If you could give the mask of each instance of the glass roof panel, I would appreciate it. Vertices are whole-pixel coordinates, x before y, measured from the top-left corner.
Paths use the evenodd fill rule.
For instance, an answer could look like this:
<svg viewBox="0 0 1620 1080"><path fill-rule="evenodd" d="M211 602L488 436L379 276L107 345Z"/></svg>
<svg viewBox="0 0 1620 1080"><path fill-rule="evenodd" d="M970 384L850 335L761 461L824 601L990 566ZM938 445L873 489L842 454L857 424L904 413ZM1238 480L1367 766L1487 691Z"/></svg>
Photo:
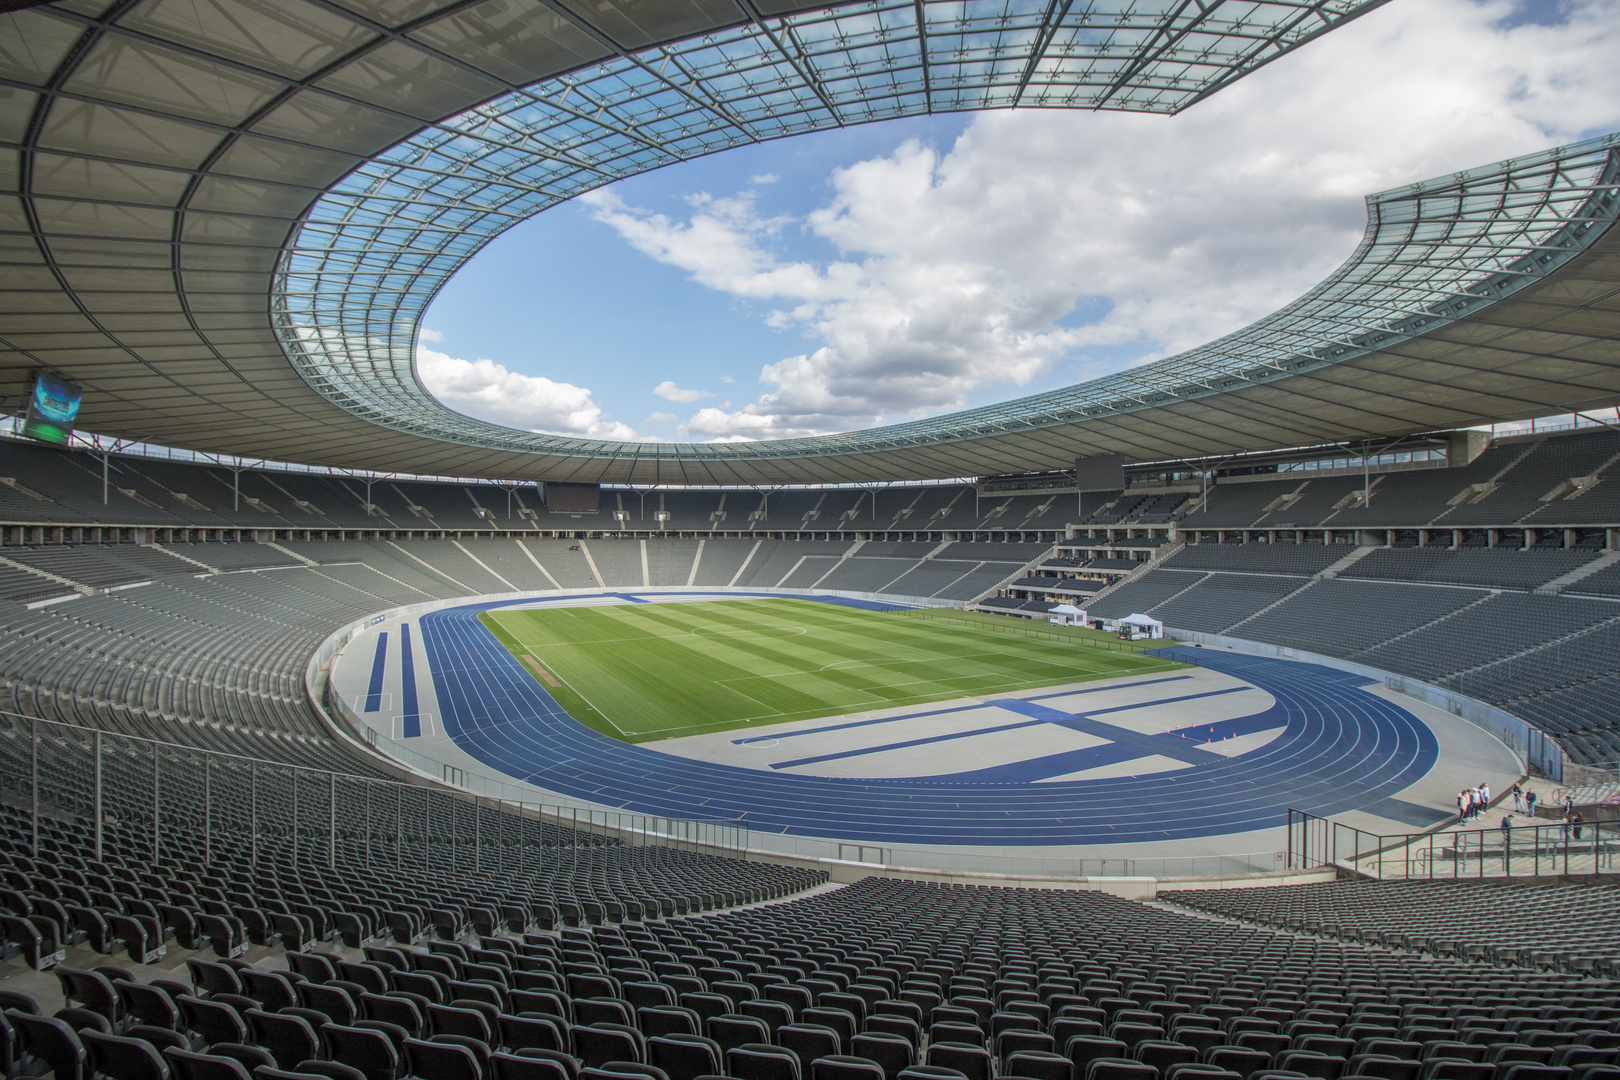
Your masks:
<svg viewBox="0 0 1620 1080"><path fill-rule="evenodd" d="M108 105L63 98L58 100L49 111L39 139L39 145L68 152L86 153L190 169L198 166L219 143L221 133L216 129ZM0 103L0 119L6 115L4 105Z"/></svg>
<svg viewBox="0 0 1620 1080"><path fill-rule="evenodd" d="M341 151L383 146L397 139L417 126L412 120L312 90L303 90L279 105L254 125L255 130L271 135Z"/></svg>
<svg viewBox="0 0 1620 1080"><path fill-rule="evenodd" d="M654 4L639 3L634 0L561 0L565 7L599 29L620 46L629 49L639 49L653 42L672 39L706 30L717 25L728 25L743 21L746 15L733 0L680 0L674 3Z"/></svg>
<svg viewBox="0 0 1620 1080"><path fill-rule="evenodd" d="M79 25L39 7L0 14L0 77L42 85L55 70L83 32Z"/></svg>
<svg viewBox="0 0 1620 1080"><path fill-rule="evenodd" d="M162 206L175 206L191 178L189 173L101 161L83 157L41 153L35 155L32 188L35 193L87 198L101 197L110 191L117 192L120 201Z"/></svg>
<svg viewBox="0 0 1620 1080"><path fill-rule="evenodd" d="M156 0L140 5L119 21L119 25L188 45L262 69L297 78L314 71L372 37L374 33L353 20L302 0Z"/></svg>
<svg viewBox="0 0 1620 1080"><path fill-rule="evenodd" d="M612 51L539 0L489 0L413 31L412 37L510 82L526 82L538 76L545 77L599 60Z"/></svg>
<svg viewBox="0 0 1620 1080"><path fill-rule="evenodd" d="M739 444L617 444L520 432L460 416L437 403L417 383L412 365L416 319L439 285L487 237L574 194L659 165L751 141L848 122L945 109L1040 105L1174 112L1275 54L1373 5L1337 0L1190 5L1169 0L1105 0L1065 9L1033 0L927 0L920 4L872 2L745 24L595 64L494 99L403 141L341 181L313 206L282 258L272 302L282 344L306 380L339 405L398 430L499 450L734 461L923 446L972 436L1027 431L1209 394L1340 361L1425 332L1526 285L1578 252L1616 216L1614 139L1599 140L1378 195L1369 201L1369 230L1356 254L1321 286L1264 321L1196 350L1104 379L965 413L822 438ZM919 9L928 40L926 71L918 33Z"/></svg>
<svg viewBox="0 0 1620 1080"><path fill-rule="evenodd" d="M104 35L66 83L67 90L90 97L98 97L221 124L234 124L248 116L282 88L273 80L163 46L116 35Z"/></svg>
<svg viewBox="0 0 1620 1080"><path fill-rule="evenodd" d="M329 184L353 168L357 160L349 155L302 146L296 147L251 135L238 136L214 164L214 172L250 178L271 176L288 183L318 186Z"/></svg>
<svg viewBox="0 0 1620 1080"><path fill-rule="evenodd" d="M38 95L23 89L0 86L0 139L16 142L21 140L31 117Z"/></svg>
<svg viewBox="0 0 1620 1080"><path fill-rule="evenodd" d="M188 205L194 209L288 217L296 217L315 196L314 189L296 187L217 176L208 176L201 180Z"/></svg>
<svg viewBox="0 0 1620 1080"><path fill-rule="evenodd" d="M411 113L423 119L437 119L454 110L494 96L501 88L498 84L398 40L382 45L321 80L322 87L375 103L400 107L404 102Z"/></svg>
<svg viewBox="0 0 1620 1080"><path fill-rule="evenodd" d="M444 7L450 6L450 0L335 0L339 5L390 27L403 25Z"/></svg>

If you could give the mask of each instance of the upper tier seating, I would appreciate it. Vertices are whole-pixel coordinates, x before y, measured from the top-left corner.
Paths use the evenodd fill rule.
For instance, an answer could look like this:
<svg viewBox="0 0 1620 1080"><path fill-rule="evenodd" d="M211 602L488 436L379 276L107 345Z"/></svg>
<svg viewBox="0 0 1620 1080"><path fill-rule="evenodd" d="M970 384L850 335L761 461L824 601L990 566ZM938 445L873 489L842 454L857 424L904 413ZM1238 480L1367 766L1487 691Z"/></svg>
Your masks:
<svg viewBox="0 0 1620 1080"><path fill-rule="evenodd" d="M1185 529L1332 529L1499 526L1572 527L1620 522L1620 432L1589 428L1573 432L1503 438L1467 465L1359 475L1300 472L1225 478L1203 492L1136 487L1120 493L1089 493L1083 512L1075 495L979 494L964 484L922 485L869 490L701 491L602 490L597 511L551 510L535 487L477 483L375 480L274 469L239 470L153 458L114 455L106 470L104 495L102 459L87 452L68 453L20 440L0 440L0 521L95 525L296 530L561 530L742 533L856 531L947 533L1036 531L1059 535L1070 521L1089 526L1162 526L1180 519ZM1370 504L1358 505L1363 487L1370 488Z"/></svg>
<svg viewBox="0 0 1620 1080"><path fill-rule="evenodd" d="M1272 605L1303 585L1303 579L1279 576L1212 573L1190 589L1155 607L1154 616L1169 625L1191 630L1218 632Z"/></svg>
<svg viewBox="0 0 1620 1080"><path fill-rule="evenodd" d="M1088 603L1086 610L1091 618L1119 618L1136 613L1147 613L1153 608L1208 577L1205 573L1164 569L1151 571L1143 577L1119 586L1101 598Z"/></svg>
<svg viewBox="0 0 1620 1080"><path fill-rule="evenodd" d="M1350 553L1353 549L1347 545L1295 544L1261 544L1255 543L1235 545L1202 543L1188 545L1166 562L1166 566L1184 569L1219 570L1239 570L1268 573L1297 574L1314 574L1324 570Z"/></svg>
<svg viewBox="0 0 1620 1080"><path fill-rule="evenodd" d="M1186 530L1260 528L1368 528L1504 526L1577 526L1620 522L1620 431L1591 427L1578 431L1501 440L1466 466L1371 474L1370 482L1352 474L1320 476L1307 471L1281 475L1276 479L1232 478L1210 488L1206 507L1181 518ZM1364 486L1371 489L1370 503L1359 505Z"/></svg>
<svg viewBox="0 0 1620 1080"><path fill-rule="evenodd" d="M1350 656L1432 622L1470 604L1483 601L1489 594L1475 590L1447 588L1414 588L1404 585L1339 578L1315 582L1286 599L1282 604L1234 627L1233 634L1327 655Z"/></svg>
<svg viewBox="0 0 1620 1080"><path fill-rule="evenodd" d="M1590 574L1572 585L1569 590L1573 593L1620 597L1620 561Z"/></svg>
<svg viewBox="0 0 1620 1080"><path fill-rule="evenodd" d="M1344 575L1349 577L1475 585L1524 589L1533 589L1596 559L1598 552L1563 550L1516 550L1504 548L1458 549L1427 547L1382 549L1370 553L1346 569Z"/></svg>

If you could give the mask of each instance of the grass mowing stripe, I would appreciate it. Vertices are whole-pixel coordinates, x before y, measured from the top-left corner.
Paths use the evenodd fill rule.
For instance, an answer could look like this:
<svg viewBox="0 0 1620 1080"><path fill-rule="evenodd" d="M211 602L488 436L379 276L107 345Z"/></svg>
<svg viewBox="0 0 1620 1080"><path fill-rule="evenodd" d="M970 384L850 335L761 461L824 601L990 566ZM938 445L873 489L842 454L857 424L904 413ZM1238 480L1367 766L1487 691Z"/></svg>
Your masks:
<svg viewBox="0 0 1620 1080"><path fill-rule="evenodd" d="M548 665L563 678L562 671L573 673L564 681L592 688L588 692L594 716L603 723L590 725L598 731L632 739L643 735L648 712L637 695L626 696L613 660L633 655L640 685L659 685L669 688L659 695L658 704L667 707L682 704L682 699L698 688L684 690L683 673L692 665L685 642L693 640L686 635L649 635L639 639L619 637L604 639L595 625L582 628L585 645L557 644L545 650ZM710 691L700 705L711 713L735 722L775 711L761 708L743 694ZM587 695L575 692L582 700ZM605 609L591 609L593 614Z"/></svg>
<svg viewBox="0 0 1620 1080"><path fill-rule="evenodd" d="M481 618L513 653L539 656L566 686L550 691L575 718L606 734L641 741L881 708L1158 671L1181 666L1168 661L1061 640L1015 637L956 621L946 624L795 599L742 600L486 612Z"/></svg>
<svg viewBox="0 0 1620 1080"><path fill-rule="evenodd" d="M559 675L560 687L547 686L547 692L570 716L600 733L623 739L627 734L601 713ZM486 612L479 618L506 648L521 660L527 655L532 655L532 648L500 621L499 616ZM538 677L537 673L525 662L525 669L533 676Z"/></svg>

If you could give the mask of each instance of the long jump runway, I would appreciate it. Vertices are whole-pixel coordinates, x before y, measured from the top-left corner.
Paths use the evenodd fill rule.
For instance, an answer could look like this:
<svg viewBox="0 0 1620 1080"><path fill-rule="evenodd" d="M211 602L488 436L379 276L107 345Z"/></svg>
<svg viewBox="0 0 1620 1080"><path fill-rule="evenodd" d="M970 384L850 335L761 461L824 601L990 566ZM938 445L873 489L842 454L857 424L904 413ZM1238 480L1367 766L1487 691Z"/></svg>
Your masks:
<svg viewBox="0 0 1620 1080"><path fill-rule="evenodd" d="M1112 717L1133 705L1087 710L1088 684L916 709L904 715L844 722L832 717L754 734L728 732L732 746L772 745L755 766L705 759L611 739L573 720L476 617L488 609L537 603L531 598L438 610L417 620L444 736L491 770L554 792L635 813L741 821L752 829L870 843L966 846L1055 846L1140 843L1222 836L1281 826L1290 807L1326 816L1364 810L1426 826L1443 816L1397 797L1428 773L1439 758L1436 736L1418 716L1370 691L1370 680L1327 667L1220 651L1171 646L1160 654L1223 675L1233 690L1184 692L1174 673L1139 676L1133 684L1174 717L1179 700L1242 691L1261 706L1247 714L1158 732ZM1031 731L1072 740L1072 748L928 775L815 775L865 754L896 762L945 740ZM969 709L996 722L909 739L886 732ZM1252 751L1219 753L1200 744L1275 732ZM656 594L625 591L618 600L636 603ZM826 749L828 739L853 739L845 748ZM802 741L821 752L795 750Z"/></svg>

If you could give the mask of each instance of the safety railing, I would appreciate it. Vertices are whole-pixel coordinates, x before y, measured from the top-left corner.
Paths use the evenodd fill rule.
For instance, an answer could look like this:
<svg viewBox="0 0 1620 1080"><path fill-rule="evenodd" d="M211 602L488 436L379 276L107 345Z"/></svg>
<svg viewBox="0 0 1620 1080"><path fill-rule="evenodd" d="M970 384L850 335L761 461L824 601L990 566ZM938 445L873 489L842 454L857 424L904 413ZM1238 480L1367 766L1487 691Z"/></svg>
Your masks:
<svg viewBox="0 0 1620 1080"><path fill-rule="evenodd" d="M823 839L761 831L752 836L756 851L805 859L832 859L877 868L1028 879L1077 881L1095 877L1225 878L1278 873L1285 869L1286 853L1280 849L1256 852L1179 856L1142 854L1142 849L1125 844L1117 857L1072 857L1059 854L1017 854L1014 848L1002 853L972 849L908 847Z"/></svg>
<svg viewBox="0 0 1620 1080"><path fill-rule="evenodd" d="M38 853L44 832L70 834L99 860L105 850L159 860L176 856L241 859L255 865L266 856L296 857L332 866L338 861L403 870L417 866L475 872L578 863L583 850L604 844L675 849L742 858L748 850L748 828L734 821L683 819L495 797L455 788L276 762L0 711L0 804L22 813L26 842Z"/></svg>
<svg viewBox="0 0 1620 1080"><path fill-rule="evenodd" d="M1578 805L1604 804L1609 805L1620 805L1620 762L1609 761L1597 763L1566 763L1562 779L1564 784L1554 792L1555 800L1560 803L1567 799Z"/></svg>
<svg viewBox="0 0 1620 1080"><path fill-rule="evenodd" d="M1288 813L1287 867L1306 870L1330 866L1380 880L1431 879L1525 878L1615 873L1615 854L1620 847L1620 822L1576 821L1537 825L1515 825L1396 834L1377 834L1293 808Z"/></svg>

